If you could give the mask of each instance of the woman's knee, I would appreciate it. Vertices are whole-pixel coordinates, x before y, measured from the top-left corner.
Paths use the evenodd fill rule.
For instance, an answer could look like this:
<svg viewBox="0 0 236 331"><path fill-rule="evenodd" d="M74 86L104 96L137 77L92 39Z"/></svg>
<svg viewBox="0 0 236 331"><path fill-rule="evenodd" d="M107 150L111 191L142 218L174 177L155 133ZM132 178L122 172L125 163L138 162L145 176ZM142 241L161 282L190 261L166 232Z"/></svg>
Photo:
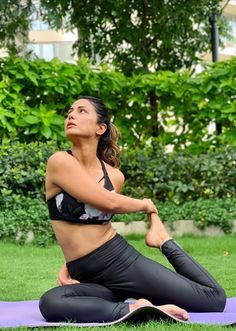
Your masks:
<svg viewBox="0 0 236 331"><path fill-rule="evenodd" d="M51 289L44 294L42 296L39 301L39 309L43 317L49 322L57 322L61 321L61 315L59 314L60 310L60 307L62 303L63 293L63 287L59 287Z"/></svg>
<svg viewBox="0 0 236 331"><path fill-rule="evenodd" d="M220 286L219 286L217 290L217 310L218 312L222 312L224 310L226 302L226 294L224 289Z"/></svg>

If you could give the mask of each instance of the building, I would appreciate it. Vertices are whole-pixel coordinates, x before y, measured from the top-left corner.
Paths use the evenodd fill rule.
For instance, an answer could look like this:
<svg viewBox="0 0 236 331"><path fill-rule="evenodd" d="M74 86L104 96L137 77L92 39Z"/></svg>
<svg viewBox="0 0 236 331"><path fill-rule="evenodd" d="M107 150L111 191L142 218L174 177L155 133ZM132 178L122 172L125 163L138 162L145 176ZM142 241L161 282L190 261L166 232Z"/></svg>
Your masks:
<svg viewBox="0 0 236 331"><path fill-rule="evenodd" d="M219 51L220 60L224 60L227 59L232 56L236 56L236 0L231 0L227 6L225 8L223 14L226 19L228 22L231 29L231 33L232 37L229 39L225 41L225 46L224 48L220 48Z"/></svg>
<svg viewBox="0 0 236 331"><path fill-rule="evenodd" d="M224 7L223 14L224 17L228 23L229 26L231 31L230 30L231 37L227 39L223 40L224 47L220 46L218 50L218 54L219 60L226 60L233 56L236 56L236 0L230 0L226 6L225 4L226 0L222 2L222 7ZM207 61L212 61L212 55L213 54L209 53L203 55L203 60ZM201 65L199 70L201 71Z"/></svg>
<svg viewBox="0 0 236 331"><path fill-rule="evenodd" d="M76 57L73 53L73 45L77 40L77 35L76 31L67 32L61 29L57 31L51 28L48 23L42 21L39 12L35 12L34 16L32 18L31 30L29 32L29 39L28 50L31 50L33 54L37 56L46 60L50 60L57 56L61 61L66 62L74 63L76 61Z"/></svg>

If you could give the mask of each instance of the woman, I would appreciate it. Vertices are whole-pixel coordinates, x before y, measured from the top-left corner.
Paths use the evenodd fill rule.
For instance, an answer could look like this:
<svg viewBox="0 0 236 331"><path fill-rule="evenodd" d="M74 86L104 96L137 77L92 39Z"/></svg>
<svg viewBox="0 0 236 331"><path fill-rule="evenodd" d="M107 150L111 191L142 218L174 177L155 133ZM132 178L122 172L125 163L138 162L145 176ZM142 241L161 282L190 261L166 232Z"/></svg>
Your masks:
<svg viewBox="0 0 236 331"><path fill-rule="evenodd" d="M119 318L141 306L148 305L155 305L164 311L184 320L188 318L188 311L223 311L226 299L224 291L207 271L187 254L183 250L168 234L158 215L156 207L150 199L135 199L127 197L119 193L124 182L124 176L118 168L119 162L119 149L117 145L117 130L111 122L106 108L100 100L92 97L81 97L69 109L65 123L65 132L67 137L72 143L72 150L56 152L48 159L46 178L46 196L53 229L63 252L66 263L60 274L60 282L69 284L51 289L40 298L40 311L46 320L55 322L69 320L80 322L92 322L111 321ZM146 212L150 223L150 228L146 237L146 244L151 247L160 248L177 272L174 272L159 264L143 256L131 246L119 235L115 231L110 221L113 214L118 213L129 213L139 211ZM137 299L134 303L124 302L129 297ZM65 278L68 271L69 277Z"/></svg>

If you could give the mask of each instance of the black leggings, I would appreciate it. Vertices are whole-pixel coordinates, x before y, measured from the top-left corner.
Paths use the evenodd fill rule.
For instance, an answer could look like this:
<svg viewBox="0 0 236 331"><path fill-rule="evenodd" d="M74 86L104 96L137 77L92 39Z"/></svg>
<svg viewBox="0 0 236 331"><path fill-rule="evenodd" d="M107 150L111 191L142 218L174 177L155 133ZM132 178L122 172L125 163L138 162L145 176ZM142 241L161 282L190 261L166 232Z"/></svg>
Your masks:
<svg viewBox="0 0 236 331"><path fill-rule="evenodd" d="M81 323L92 322L113 321L127 314L129 310L129 304L124 301L128 298L144 298L149 300L155 305L174 304L189 311L208 312L212 311L217 312L223 311L226 301L225 292L208 272L182 249L174 240L167 240L162 247L162 251L177 272L175 272L154 261L142 255L131 246L119 234L97 249L85 256L67 263L67 267L72 278L79 280L80 284L67 285L54 288L45 293L40 299L39 308L46 321L55 322L68 320Z"/></svg>

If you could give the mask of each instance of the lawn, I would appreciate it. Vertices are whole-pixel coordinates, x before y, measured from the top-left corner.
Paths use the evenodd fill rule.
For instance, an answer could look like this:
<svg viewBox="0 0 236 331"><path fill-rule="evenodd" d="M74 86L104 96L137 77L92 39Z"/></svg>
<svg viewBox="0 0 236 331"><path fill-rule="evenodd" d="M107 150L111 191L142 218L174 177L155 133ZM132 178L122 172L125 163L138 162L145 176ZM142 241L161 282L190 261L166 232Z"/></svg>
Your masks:
<svg viewBox="0 0 236 331"><path fill-rule="evenodd" d="M59 247L55 245L45 248L41 248L31 245L22 246L7 242L0 242L1 267L0 280L0 301L7 301L30 300L37 299L48 289L56 285L57 272L63 263L63 257ZM188 236L177 239L178 243L189 253L208 269L225 289L228 297L236 296L236 284L235 280L236 272L236 235L228 235L220 237L192 237ZM172 330L173 328L177 331L181 330L202 330L203 326L191 325L160 323L152 321L138 326L123 324L109 327L110 331L119 330L123 331L129 329L138 330ZM130 235L126 237L130 243L145 255L169 267L168 263L158 250L149 248L144 245L144 237L140 235ZM208 326L204 326L204 330L226 330L226 327ZM93 328L94 331L106 329L102 327L98 328ZM75 329L74 328L61 328L62 331ZM57 329L55 328L41 329L47 331ZM17 330L28 330L25 328L20 328Z"/></svg>

